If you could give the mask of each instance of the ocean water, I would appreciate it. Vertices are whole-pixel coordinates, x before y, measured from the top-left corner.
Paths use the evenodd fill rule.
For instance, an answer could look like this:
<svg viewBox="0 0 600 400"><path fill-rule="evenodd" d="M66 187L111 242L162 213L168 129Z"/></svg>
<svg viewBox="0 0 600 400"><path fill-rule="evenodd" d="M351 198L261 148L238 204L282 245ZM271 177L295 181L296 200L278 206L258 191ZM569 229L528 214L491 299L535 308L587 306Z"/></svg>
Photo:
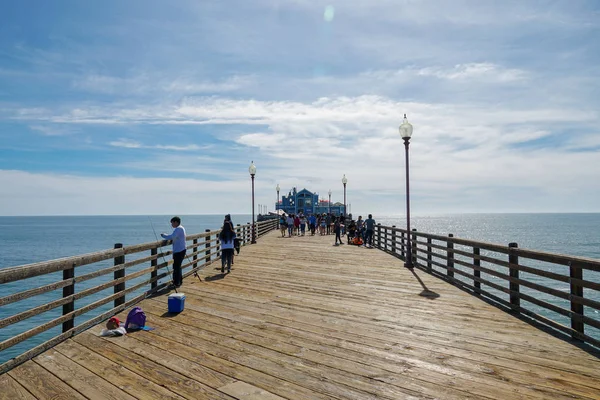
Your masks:
<svg viewBox="0 0 600 400"><path fill-rule="evenodd" d="M45 217L0 217L0 269L4 268L109 249L116 243L129 245L155 241L161 232L171 232L170 216L67 216ZM457 214L447 215L415 216L411 218L411 227L421 232L443 235L452 233L455 237L505 245L511 242L517 242L520 248L591 258L600 259L600 214ZM0 342L26 331L61 315L63 308L59 307L51 311L0 329ZM188 234L200 233L207 229L219 229L223 220L223 215L182 215L182 222ZM24 310L61 298L62 291L58 290L0 308L0 320ZM31 288L58 281L63 278L61 272L0 286L0 297ZM27 340L20 344L0 352L0 364L32 347L60 333L61 326L57 326L46 333ZM406 228L406 219L401 217L373 215L378 224ZM547 280L542 282L538 276L523 273L520 277L564 291L568 291L568 286ZM75 302L77 309L113 293L111 288ZM549 312L531 304L521 304L568 326L569 322L565 317ZM534 293L523 287L524 292L569 309L569 303L538 292ZM113 278L109 275L78 284L77 291L95 286ZM107 261L76 269L77 275L112 265L112 259ZM76 325L112 307L110 303L76 319ZM250 215L232 215L234 224L245 224L252 220ZM530 262L526 265L562 273L559 267ZM584 278L600 283L600 273L585 273ZM600 301L599 292L586 290L586 297ZM599 312L586 306L585 313L600 320ZM585 333L600 339L600 331L591 329ZM147 268L145 264L130 269L128 273ZM142 276L128 285L147 279ZM486 276L491 281L500 279L492 276ZM136 293L129 294L128 298L135 297ZM494 294L507 297L502 292Z"/></svg>

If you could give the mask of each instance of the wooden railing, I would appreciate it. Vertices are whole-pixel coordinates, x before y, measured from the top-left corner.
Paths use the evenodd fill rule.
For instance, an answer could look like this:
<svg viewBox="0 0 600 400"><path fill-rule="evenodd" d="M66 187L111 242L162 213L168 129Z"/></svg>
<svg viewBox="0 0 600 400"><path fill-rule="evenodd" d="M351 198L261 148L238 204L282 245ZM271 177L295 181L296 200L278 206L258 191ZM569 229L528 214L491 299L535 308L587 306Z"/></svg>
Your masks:
<svg viewBox="0 0 600 400"><path fill-rule="evenodd" d="M424 233L414 230L410 233L412 260L416 267L448 281L478 296L482 296L495 305L506 310L532 319L571 337L600 348L600 260L548 253L519 248L517 243L502 245L455 238L452 234L445 236ZM406 260L408 234L406 230L388 226L377 225L374 234L374 246L401 259Z"/></svg>
<svg viewBox="0 0 600 400"><path fill-rule="evenodd" d="M170 270L168 266L173 262L168 258L173 252L162 248L170 245L172 241L159 241L127 246L118 244L112 249L65 258L8 268L0 269L0 285L23 281L19 286L25 289L0 297L0 307L24 301L34 303L34 307L0 319L0 330L34 317L41 319L45 315L49 317L37 326L12 336L0 342L0 353L24 341L38 339L37 344L0 365L0 374L65 340L103 321L166 287L170 284ZM186 236L187 252L182 268L183 278L188 277L220 258L219 230L207 230L203 233ZM250 244L252 224L244 225L237 225L236 230L244 245ZM256 224L257 238L277 227L277 221L264 221ZM37 306L35 299L46 298L50 295L61 298L48 302L38 302ZM48 339L48 333L60 325L61 333ZM85 299L92 302L76 308L76 302ZM41 280L52 281L41 286L35 283ZM161 278L167 278L168 282L158 283ZM110 295L101 296L107 290L112 291ZM89 318L78 324L80 317ZM62 296L54 291L62 289ZM88 313L96 311L90 318ZM57 308L62 306L62 314ZM7 289L0 292L5 295Z"/></svg>

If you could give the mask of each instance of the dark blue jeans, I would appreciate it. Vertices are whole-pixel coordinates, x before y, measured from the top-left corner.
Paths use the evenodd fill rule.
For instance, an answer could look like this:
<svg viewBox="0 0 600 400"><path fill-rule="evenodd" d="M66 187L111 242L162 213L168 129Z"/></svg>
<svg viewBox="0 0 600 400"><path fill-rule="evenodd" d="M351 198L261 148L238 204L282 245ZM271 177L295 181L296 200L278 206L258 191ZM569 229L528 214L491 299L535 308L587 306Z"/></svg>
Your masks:
<svg viewBox="0 0 600 400"><path fill-rule="evenodd" d="M229 270L230 270L233 259L234 253L234 249L222 249L221 261L222 261L222 271L223 273L226 266L228 271Z"/></svg>
<svg viewBox="0 0 600 400"><path fill-rule="evenodd" d="M371 229L367 229L364 236L364 243L369 245L372 246L373 235L374 231Z"/></svg>
<svg viewBox="0 0 600 400"><path fill-rule="evenodd" d="M176 286L181 286L182 282L182 273L181 266L186 254L186 250L182 250L184 251L173 253L173 284Z"/></svg>

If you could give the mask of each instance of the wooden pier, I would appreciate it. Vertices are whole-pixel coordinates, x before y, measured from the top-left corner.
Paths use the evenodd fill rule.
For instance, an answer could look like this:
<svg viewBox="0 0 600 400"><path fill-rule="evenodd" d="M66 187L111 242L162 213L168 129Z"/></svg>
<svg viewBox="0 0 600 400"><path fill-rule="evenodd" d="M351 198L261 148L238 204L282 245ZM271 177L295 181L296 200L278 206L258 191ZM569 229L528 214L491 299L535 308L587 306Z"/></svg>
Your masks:
<svg viewBox="0 0 600 400"><path fill-rule="evenodd" d="M404 269L402 261L383 251L347 245L333 247L333 236L280 237L277 231L264 235L255 245L243 247L231 273L223 277L220 273L220 260L200 271L201 281L190 274L179 291L186 294L185 311L177 315L167 314L167 292L140 302L154 331L140 331L116 338L99 338L102 325L96 325L0 375L0 399L256 399L532 399L600 399L600 360L594 351L584 351L572 343L549 334L424 271Z"/></svg>

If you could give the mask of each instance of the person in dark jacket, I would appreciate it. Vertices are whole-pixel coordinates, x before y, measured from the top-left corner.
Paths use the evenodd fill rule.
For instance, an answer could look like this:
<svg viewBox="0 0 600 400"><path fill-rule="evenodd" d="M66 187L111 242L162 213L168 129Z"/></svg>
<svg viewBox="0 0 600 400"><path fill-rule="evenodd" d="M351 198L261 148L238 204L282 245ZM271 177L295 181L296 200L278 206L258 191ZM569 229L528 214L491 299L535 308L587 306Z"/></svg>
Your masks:
<svg viewBox="0 0 600 400"><path fill-rule="evenodd" d="M231 266L233 263L234 246L236 235L234 231L230 222L226 222L223 226L221 231L219 235L220 244L222 253L221 258L222 265L221 269L221 273L225 273L225 267L227 267L227 272L230 272Z"/></svg>

